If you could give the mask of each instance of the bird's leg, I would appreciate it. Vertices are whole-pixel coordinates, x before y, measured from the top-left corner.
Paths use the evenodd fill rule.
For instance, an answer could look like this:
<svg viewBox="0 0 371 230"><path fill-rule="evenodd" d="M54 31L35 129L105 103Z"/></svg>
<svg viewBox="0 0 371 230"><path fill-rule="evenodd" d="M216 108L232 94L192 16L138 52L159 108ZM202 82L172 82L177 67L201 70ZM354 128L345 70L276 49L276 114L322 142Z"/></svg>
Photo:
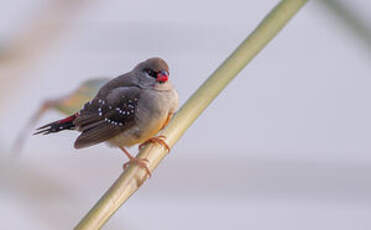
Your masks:
<svg viewBox="0 0 371 230"><path fill-rule="evenodd" d="M160 130L164 129L170 121L172 117L174 114L175 113L169 113L165 122Z"/></svg>
<svg viewBox="0 0 371 230"><path fill-rule="evenodd" d="M167 152L170 152L170 147L168 145L165 141L166 137L162 135L158 136L155 136L147 140L143 143L139 145L139 149L143 148L146 144L151 143L157 143L163 146L167 149Z"/></svg>
<svg viewBox="0 0 371 230"><path fill-rule="evenodd" d="M165 141L166 137L162 135L158 136L156 136L151 138L147 140L143 143L139 145L139 149L142 149L146 144L151 143L156 143L160 144L166 148L168 153L169 151L170 153L170 148ZM160 130L164 129L167 125L171 119L174 114L175 113L169 113L165 122L163 125Z"/></svg>
<svg viewBox="0 0 371 230"><path fill-rule="evenodd" d="M150 178L152 174L150 170L147 165L148 161L147 159L138 159L132 156L125 148L120 146L120 148L125 154L129 159L129 161L125 163L124 163L123 167L124 171L129 165L129 164L134 163L143 168L144 168L149 176Z"/></svg>

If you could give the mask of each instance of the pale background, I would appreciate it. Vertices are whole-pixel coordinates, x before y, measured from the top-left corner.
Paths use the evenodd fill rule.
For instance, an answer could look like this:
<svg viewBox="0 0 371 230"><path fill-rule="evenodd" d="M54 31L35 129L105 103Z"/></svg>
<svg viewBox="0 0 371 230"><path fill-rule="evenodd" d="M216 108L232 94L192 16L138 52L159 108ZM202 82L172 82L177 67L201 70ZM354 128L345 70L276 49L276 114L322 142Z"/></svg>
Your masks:
<svg viewBox="0 0 371 230"><path fill-rule="evenodd" d="M371 229L371 123L370 92L371 84L370 46L371 36L371 1L339 1L352 16L344 19L345 13L338 15L323 1L310 1L278 36L236 78L185 134L149 180L111 219L104 229L317 229ZM57 135L30 137L22 154L16 161L10 161L8 157L11 144L26 122L44 99L62 95L76 88L83 80L96 76L116 76L129 70L137 63L151 56L160 56L167 60L171 68L171 77L179 92L182 103L255 27L278 1L269 0L261 1L140 1L99 0L82 2L75 1L16 0L2 2L0 20L0 142L2 151L0 175L0 203L1 229L72 229L120 174L122 164L127 160L121 152L103 145L76 151L72 145L78 133L66 132ZM61 118L60 114L50 111L39 124Z"/></svg>

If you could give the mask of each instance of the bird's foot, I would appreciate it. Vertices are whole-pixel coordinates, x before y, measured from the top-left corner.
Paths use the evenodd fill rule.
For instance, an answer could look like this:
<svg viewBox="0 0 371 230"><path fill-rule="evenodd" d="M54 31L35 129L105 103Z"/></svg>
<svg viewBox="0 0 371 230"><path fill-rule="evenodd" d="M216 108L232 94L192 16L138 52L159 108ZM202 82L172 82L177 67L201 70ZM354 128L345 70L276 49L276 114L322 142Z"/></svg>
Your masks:
<svg viewBox="0 0 371 230"><path fill-rule="evenodd" d="M134 158L131 158L128 162L124 163L123 168L125 171L129 165L133 163L145 169L149 177L153 176L152 175L151 171L150 170L147 164L150 162L146 159L139 159L132 157Z"/></svg>
<svg viewBox="0 0 371 230"><path fill-rule="evenodd" d="M139 149L141 149L146 145L149 143L157 143L163 146L167 149L167 152L170 152L170 148L166 142L165 141L166 137L162 135L158 136L155 136L147 140L143 143L139 145Z"/></svg>
<svg viewBox="0 0 371 230"><path fill-rule="evenodd" d="M124 147L120 147L120 148L125 154L129 159L129 161L125 163L124 163L123 167L124 171L131 163L133 163L145 169L149 177L151 177L152 174L147 164L150 162L146 159L139 159L132 156Z"/></svg>

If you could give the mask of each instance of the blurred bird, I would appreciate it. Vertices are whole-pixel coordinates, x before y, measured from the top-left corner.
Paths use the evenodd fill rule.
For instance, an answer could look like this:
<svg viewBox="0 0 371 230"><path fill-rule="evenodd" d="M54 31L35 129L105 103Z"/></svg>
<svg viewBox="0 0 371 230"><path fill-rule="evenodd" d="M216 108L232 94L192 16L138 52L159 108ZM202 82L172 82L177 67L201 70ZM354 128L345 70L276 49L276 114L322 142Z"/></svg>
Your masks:
<svg viewBox="0 0 371 230"><path fill-rule="evenodd" d="M176 91L168 79L169 75L169 68L165 61L157 57L151 58L137 65L132 71L115 78L104 85L93 99L84 105L80 111L63 119L45 125L37 129L38 131L34 134L45 134L55 133L64 130L76 130L81 132L75 142L74 147L78 149L88 147L99 143L106 142L111 145L119 147L129 158L129 162L124 164L125 169L129 163L135 163L146 169L147 173L152 175L146 164L146 159L137 159L130 154L125 148L139 143L140 147L149 142L155 142L164 146L168 151L170 150L165 141L166 137L162 136L154 137L156 133L165 127L175 112L178 105L178 96Z"/></svg>
<svg viewBox="0 0 371 230"><path fill-rule="evenodd" d="M85 81L75 90L67 95L58 98L50 99L45 100L36 112L30 119L26 125L22 128L15 141L12 148L12 153L16 156L20 154L24 145L26 138L31 130L38 121L47 111L51 110L55 110L63 114L68 115L79 111L84 104L95 96L100 88L110 80L110 78L105 78L96 78Z"/></svg>

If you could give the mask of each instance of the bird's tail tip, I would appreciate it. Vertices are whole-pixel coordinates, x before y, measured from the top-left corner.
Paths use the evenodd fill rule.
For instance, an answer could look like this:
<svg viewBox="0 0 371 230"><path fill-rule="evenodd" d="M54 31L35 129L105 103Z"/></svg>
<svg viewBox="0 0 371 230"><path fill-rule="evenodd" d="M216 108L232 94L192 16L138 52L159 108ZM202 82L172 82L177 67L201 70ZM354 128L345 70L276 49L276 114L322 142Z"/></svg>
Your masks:
<svg viewBox="0 0 371 230"><path fill-rule="evenodd" d="M73 122L77 116L77 114L74 114L64 119L49 123L36 129L36 132L32 134L34 135L38 135L40 134L47 135L51 133L54 133L62 131L68 129L73 129L75 128L75 124L74 126Z"/></svg>

